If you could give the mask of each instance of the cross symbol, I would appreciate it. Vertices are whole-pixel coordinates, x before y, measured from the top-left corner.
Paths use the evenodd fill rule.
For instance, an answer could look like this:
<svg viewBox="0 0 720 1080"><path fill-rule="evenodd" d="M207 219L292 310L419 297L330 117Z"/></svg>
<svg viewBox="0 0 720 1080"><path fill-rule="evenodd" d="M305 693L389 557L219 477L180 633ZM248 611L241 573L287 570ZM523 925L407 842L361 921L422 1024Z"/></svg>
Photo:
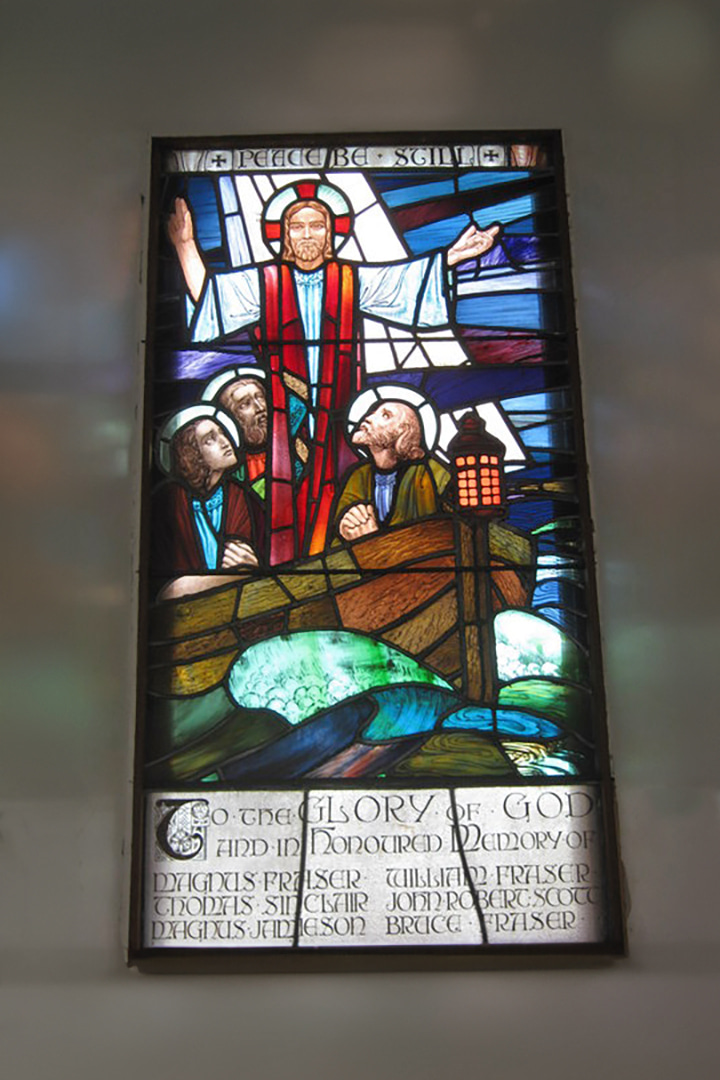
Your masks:
<svg viewBox="0 0 720 1080"><path fill-rule="evenodd" d="M492 149L486 149L484 152L484 157L488 160L496 160L499 156L498 150Z"/></svg>
<svg viewBox="0 0 720 1080"><path fill-rule="evenodd" d="M212 162L216 167L220 167L226 164L226 159L224 155L218 153L212 158Z"/></svg>

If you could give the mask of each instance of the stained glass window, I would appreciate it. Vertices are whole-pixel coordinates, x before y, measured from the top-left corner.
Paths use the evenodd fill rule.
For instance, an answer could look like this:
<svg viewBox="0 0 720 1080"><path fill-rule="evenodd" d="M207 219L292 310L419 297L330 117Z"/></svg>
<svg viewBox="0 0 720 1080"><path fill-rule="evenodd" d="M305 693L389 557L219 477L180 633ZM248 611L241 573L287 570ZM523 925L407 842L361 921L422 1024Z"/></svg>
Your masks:
<svg viewBox="0 0 720 1080"><path fill-rule="evenodd" d="M612 789L606 735L560 142L557 133L491 133L337 138L156 140L151 207L131 957L264 950L301 955L321 950L623 951Z"/></svg>

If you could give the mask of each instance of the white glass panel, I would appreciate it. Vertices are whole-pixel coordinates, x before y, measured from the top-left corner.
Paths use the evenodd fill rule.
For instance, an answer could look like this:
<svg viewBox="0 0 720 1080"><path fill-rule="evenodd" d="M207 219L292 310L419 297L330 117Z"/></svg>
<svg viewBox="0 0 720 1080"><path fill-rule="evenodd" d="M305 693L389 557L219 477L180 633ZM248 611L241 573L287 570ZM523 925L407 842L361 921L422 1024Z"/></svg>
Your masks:
<svg viewBox="0 0 720 1080"><path fill-rule="evenodd" d="M224 176L219 179L220 192L224 211L228 214L236 213L238 209L237 195L231 177Z"/></svg>
<svg viewBox="0 0 720 1080"><path fill-rule="evenodd" d="M385 212L377 203L356 216L355 231L357 239L366 261L371 262L388 262L407 258L407 253L403 244L397 236Z"/></svg>
<svg viewBox="0 0 720 1080"><path fill-rule="evenodd" d="M407 369L413 369L426 368L430 366L427 356L420 345L415 345L401 366Z"/></svg>
<svg viewBox="0 0 720 1080"><path fill-rule="evenodd" d="M392 341L398 365L403 367L410 356L415 346L415 339L413 334L409 332L396 327L388 327L389 336Z"/></svg>
<svg viewBox="0 0 720 1080"><path fill-rule="evenodd" d="M343 260L363 262L362 254L354 238L351 235L347 240L340 248L339 255Z"/></svg>
<svg viewBox="0 0 720 1080"><path fill-rule="evenodd" d="M396 366L395 359L392 349L387 339L387 331L384 325L374 320L366 318L363 320L364 326L365 344L364 348L365 368L368 373L388 371L394 371Z"/></svg>
<svg viewBox="0 0 720 1080"><path fill-rule="evenodd" d="M275 190L274 186L269 177L263 174L255 174L253 179L264 202L266 201L271 197Z"/></svg>
<svg viewBox="0 0 720 1080"><path fill-rule="evenodd" d="M429 364L436 367L459 366L468 363L468 358L460 343L451 332L444 330L434 332L424 331L418 334L418 339L427 357Z"/></svg>
<svg viewBox="0 0 720 1080"><path fill-rule="evenodd" d="M236 267L246 266L251 263L252 259L241 217L238 213L227 217L225 221L229 251L232 265Z"/></svg>
<svg viewBox="0 0 720 1080"><path fill-rule="evenodd" d="M328 182L335 185L346 194L353 209L356 214L370 206L376 201L373 191L364 175L359 173L331 172L327 174Z"/></svg>
<svg viewBox="0 0 720 1080"><path fill-rule="evenodd" d="M234 179L245 226L249 238L253 259L263 263L272 257L272 253L266 245L263 238L261 228L261 219L263 207L263 203L259 196L250 176L240 175Z"/></svg>
<svg viewBox="0 0 720 1080"><path fill-rule="evenodd" d="M473 295L487 293L529 290L537 290L543 288L543 275L535 272L505 274L498 276L486 277L481 273L477 280L459 283L457 289L458 295Z"/></svg>

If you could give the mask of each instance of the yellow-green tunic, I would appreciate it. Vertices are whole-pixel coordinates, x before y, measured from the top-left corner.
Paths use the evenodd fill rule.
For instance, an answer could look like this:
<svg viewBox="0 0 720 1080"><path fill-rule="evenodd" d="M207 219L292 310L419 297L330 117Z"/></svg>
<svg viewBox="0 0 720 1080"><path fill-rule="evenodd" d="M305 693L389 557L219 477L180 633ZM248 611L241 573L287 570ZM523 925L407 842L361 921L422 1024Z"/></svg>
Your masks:
<svg viewBox="0 0 720 1080"><path fill-rule="evenodd" d="M383 528L407 524L421 518L433 515L440 509L440 498L450 479L450 473L440 462L431 458L420 462L400 465L389 515L383 523ZM363 503L374 505L374 482L375 470L372 463L366 462L353 469L344 484L336 506L334 524L336 530L343 515L352 506Z"/></svg>

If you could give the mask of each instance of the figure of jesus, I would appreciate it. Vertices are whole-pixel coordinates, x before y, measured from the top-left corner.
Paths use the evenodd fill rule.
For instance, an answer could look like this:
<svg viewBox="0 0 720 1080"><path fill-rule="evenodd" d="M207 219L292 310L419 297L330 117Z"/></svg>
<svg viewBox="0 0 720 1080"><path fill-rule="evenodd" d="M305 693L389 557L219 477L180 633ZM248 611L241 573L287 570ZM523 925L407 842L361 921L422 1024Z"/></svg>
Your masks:
<svg viewBox="0 0 720 1080"><path fill-rule="evenodd" d="M360 314L419 329L447 326L449 317L446 294L447 269L461 262L480 257L493 246L500 226L481 231L473 224L445 251L429 256L374 267L337 260L334 253L336 218L321 192L329 187L313 181L294 185L298 196L287 204L281 217L281 260L254 267L209 275L196 242L191 212L183 199L176 199L167 232L177 254L189 293L196 307L192 324L194 341L211 341L254 325L262 358L270 374L270 432L266 476L268 563L273 566L322 552L326 545L338 477L357 459L345 439L344 414L350 400L362 386L363 374L358 330Z"/></svg>

